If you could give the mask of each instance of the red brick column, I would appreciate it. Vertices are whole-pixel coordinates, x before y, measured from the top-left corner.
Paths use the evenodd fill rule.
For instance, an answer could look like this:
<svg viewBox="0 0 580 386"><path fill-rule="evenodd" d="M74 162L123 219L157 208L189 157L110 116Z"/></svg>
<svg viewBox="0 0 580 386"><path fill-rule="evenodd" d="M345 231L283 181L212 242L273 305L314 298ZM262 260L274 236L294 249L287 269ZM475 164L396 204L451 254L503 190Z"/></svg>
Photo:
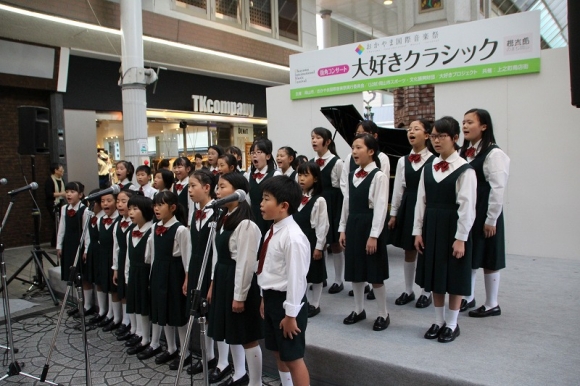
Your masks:
<svg viewBox="0 0 580 386"><path fill-rule="evenodd" d="M419 85L393 89L394 103L395 128L402 124L406 127L413 121L420 118L423 118L431 121L435 121L434 85Z"/></svg>

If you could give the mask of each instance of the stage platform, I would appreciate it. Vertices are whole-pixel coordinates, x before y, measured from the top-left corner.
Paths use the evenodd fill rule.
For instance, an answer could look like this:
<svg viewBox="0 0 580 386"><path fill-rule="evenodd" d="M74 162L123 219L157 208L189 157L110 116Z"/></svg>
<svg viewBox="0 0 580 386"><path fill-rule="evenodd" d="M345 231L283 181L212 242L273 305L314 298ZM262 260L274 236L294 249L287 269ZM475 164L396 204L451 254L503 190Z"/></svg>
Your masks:
<svg viewBox="0 0 580 386"><path fill-rule="evenodd" d="M376 301L366 301L367 320L346 327L341 321L353 310L353 298L346 295L351 286L347 283L343 292L333 295L324 290L321 305L322 312L308 321L306 361L315 385L579 385L580 374L580 335L575 330L580 323L580 297L576 290L580 280L580 261L519 256L508 256L508 268L502 271L500 293L501 316L474 320L462 312L459 317L461 336L454 342L446 344L425 340L423 335L434 319L433 308L416 309L413 303L398 307L393 303L403 290L403 252L389 246L391 279L386 281L391 324L387 330L379 332L372 331L372 325L377 315ZM113 335L99 331L89 331L89 339L94 386L119 384L142 385L172 384L176 373L162 365L158 366L151 360L142 362L125 354ZM15 345L20 351L15 357L25 365L22 371L40 375L54 329L56 311L49 296L45 293L27 300L40 302L38 306L18 312L14 326ZM84 366L80 332L74 329L77 322L67 318L61 329L48 379L67 384L84 384ZM279 386L271 354L264 351L264 385ZM30 248L6 250L8 273L29 255ZM23 285L14 282L8 288L11 299L27 294ZM476 298L478 305L484 302L483 272L477 277ZM8 383L32 385L31 379L15 376L7 379ZM194 378L194 385L202 385L200 376ZM328 277L333 278L332 265L330 261ZM190 384L190 380L184 378L180 384ZM5 365L0 372L8 371Z"/></svg>

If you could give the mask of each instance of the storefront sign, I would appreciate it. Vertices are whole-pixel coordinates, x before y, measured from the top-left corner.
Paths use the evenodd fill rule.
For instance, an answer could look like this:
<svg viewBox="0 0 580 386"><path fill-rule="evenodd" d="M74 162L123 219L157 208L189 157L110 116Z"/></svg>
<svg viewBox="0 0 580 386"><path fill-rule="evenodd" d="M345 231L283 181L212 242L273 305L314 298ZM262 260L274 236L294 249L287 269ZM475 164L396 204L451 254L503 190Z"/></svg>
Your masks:
<svg viewBox="0 0 580 386"><path fill-rule="evenodd" d="M540 11L533 11L410 33L316 51L290 55L291 95L292 100L391 88L532 73L540 71Z"/></svg>
<svg viewBox="0 0 580 386"><path fill-rule="evenodd" d="M254 104L236 102L210 99L206 96L200 95L192 95L193 103L193 111L195 112L219 114L226 115L243 116L254 117Z"/></svg>

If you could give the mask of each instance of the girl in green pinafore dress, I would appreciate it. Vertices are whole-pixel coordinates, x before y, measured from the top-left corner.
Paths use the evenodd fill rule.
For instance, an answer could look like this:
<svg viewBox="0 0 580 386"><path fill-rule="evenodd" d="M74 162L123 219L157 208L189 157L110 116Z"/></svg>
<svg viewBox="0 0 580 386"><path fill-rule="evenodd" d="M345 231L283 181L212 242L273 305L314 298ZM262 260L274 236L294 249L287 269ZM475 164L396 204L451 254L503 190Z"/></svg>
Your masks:
<svg viewBox="0 0 580 386"><path fill-rule="evenodd" d="M439 156L423 169L418 187L413 234L415 238L415 246L419 254L415 279L416 283L427 291L432 291L435 313L435 321L423 337L427 339L436 339L443 343L452 342L461 333L457 321L462 295L470 294L471 280L471 252L470 231L475 217L476 179L474 171L456 151L459 134L459 123L451 117L443 117L435 122L430 139ZM447 292L449 296L449 310L445 313L444 306Z"/></svg>
<svg viewBox="0 0 580 386"><path fill-rule="evenodd" d="M312 294L309 298L308 313L308 317L313 317L320 313L320 301L323 287L323 283L327 276L324 254L326 242L326 236L329 229L328 212L327 214L326 202L321 195L322 191L322 185L320 168L314 161L301 164L297 168L298 181L303 193L301 204L293 215L295 221L300 227L309 240L311 259L309 269L307 276L307 282L311 284Z"/></svg>
<svg viewBox="0 0 580 386"><path fill-rule="evenodd" d="M416 265L417 252L414 246L414 238L412 234L417 191L420 178L423 168L431 162L435 156L430 151L427 145L431 128L431 123L423 118L412 122L407 130L407 136L412 148L410 155L399 159L396 170L388 227L390 231L389 240L392 245L403 249L405 254L404 271L405 290L395 302L396 305L404 305L416 299L413 289ZM432 301L431 293L423 290L416 303L416 308L424 308L429 306Z"/></svg>
<svg viewBox="0 0 580 386"><path fill-rule="evenodd" d="M386 305L386 289L383 281L389 278L388 264L386 219L388 207L388 178L380 169L380 161L378 157L378 141L371 135L366 133L356 135L352 145L352 156L359 168L351 171L349 178L349 186L343 203L339 228L341 245L345 248L345 280L352 282L353 292L355 303L355 310L342 321L348 325L356 323L366 318L366 313L364 309L364 288L367 282L372 284L374 293L377 300L378 314L373 326L373 330L378 331L384 330L389 326L390 320Z"/></svg>
<svg viewBox="0 0 580 386"><path fill-rule="evenodd" d="M261 298L256 275L258 249L262 235L252 218L252 210L246 201L239 202L235 201L225 205L228 213L219 220L215 235L213 280L210 286L210 305L208 335L216 341L224 341L229 344L234 364L234 372L231 381L240 384L261 385L262 363L262 353L257 340L264 338L263 321L260 315ZM217 197L222 198L234 193L238 189L248 192L248 181L239 173L229 173L221 176L218 182ZM248 363L249 374L247 374L244 362L244 352ZM222 368L217 368L221 373L226 371Z"/></svg>
<svg viewBox="0 0 580 386"><path fill-rule="evenodd" d="M492 120L488 111L481 109L472 109L465 113L463 124L463 129L465 141L461 150L461 156L465 158L474 169L477 177L477 193L476 216L472 231L473 250L471 295L462 300L461 312L475 306L474 292L476 273L479 268L483 268L486 293L486 300L484 305L477 309L469 312L470 317L484 317L501 315L501 310L497 301L500 278L500 270L505 268L505 234L503 214L503 198L509 175L510 159L495 143Z"/></svg>
<svg viewBox="0 0 580 386"><path fill-rule="evenodd" d="M186 272L188 268L191 254L191 241L189 231L184 224L186 215L185 210L179 203L177 195L169 190L157 194L154 199L154 210L157 220L148 241L148 251L145 258L145 263L151 264L150 286L151 290L151 308L152 338L150 346L136 356L143 360L160 353L155 360L156 365L175 360L179 356L175 338L175 328L177 327L182 349L187 351L187 343L184 341L187 327L186 297L183 293L183 287L186 283ZM167 350L162 351L159 341L162 327L167 341Z"/></svg>

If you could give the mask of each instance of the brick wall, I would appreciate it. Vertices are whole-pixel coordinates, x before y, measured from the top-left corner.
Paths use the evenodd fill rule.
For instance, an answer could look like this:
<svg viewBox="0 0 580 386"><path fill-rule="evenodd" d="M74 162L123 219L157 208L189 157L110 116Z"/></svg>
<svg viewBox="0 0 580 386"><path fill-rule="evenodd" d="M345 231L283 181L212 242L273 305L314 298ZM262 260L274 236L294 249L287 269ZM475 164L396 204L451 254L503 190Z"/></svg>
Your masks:
<svg viewBox="0 0 580 386"><path fill-rule="evenodd" d="M225 32L218 29L203 26L143 10L143 31L144 35L196 46L287 66L289 65L289 55L297 53L296 51L274 45L257 40ZM97 17L102 26L116 29L120 29L120 4L105 0L90 0L94 13L86 1L74 0L3 0L4 3L38 12L93 24L97 24Z"/></svg>
<svg viewBox="0 0 580 386"><path fill-rule="evenodd" d="M402 122L406 128L412 121L421 118L433 121L435 120L434 89L434 85L422 85L418 86L414 86L398 88L393 91L394 101L395 127L398 127Z"/></svg>
<svg viewBox="0 0 580 386"><path fill-rule="evenodd" d="M3 166L0 172L0 178L8 179L8 184L0 187L0 219L3 218L10 200L6 193L10 190L24 186L32 182L31 157L27 155L19 156L18 151L19 138L18 133L18 117L17 106L28 105L50 108L50 92L0 86L0 139L0 161ZM31 245L34 228L32 214L33 202L31 196L24 192L17 195L15 202L5 227L2 231L2 240L6 247ZM36 171L36 182L40 185L36 191L37 203L41 210L41 242L50 241L52 221L45 207L44 190L44 184L49 175L49 155L35 155Z"/></svg>

